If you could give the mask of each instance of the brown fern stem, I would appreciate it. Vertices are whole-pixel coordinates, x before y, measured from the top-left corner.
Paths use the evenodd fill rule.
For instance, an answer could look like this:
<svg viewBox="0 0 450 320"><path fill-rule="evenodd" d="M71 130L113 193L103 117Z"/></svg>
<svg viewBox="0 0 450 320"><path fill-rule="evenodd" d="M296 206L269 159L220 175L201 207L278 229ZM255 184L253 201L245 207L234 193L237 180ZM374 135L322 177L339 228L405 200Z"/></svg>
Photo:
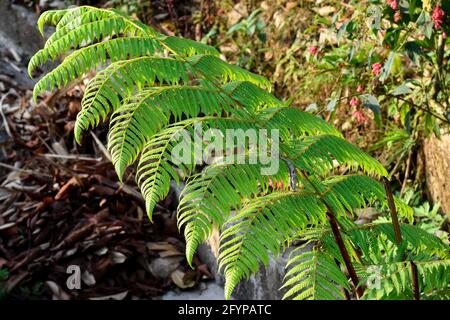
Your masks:
<svg viewBox="0 0 450 320"><path fill-rule="evenodd" d="M360 298L364 293L364 288L359 286L359 277L358 277L351 261L351 259L344 242L335 216L333 211L325 201L320 197L322 203L326 206L327 210L327 218L330 224L334 237L344 261L344 263L349 274L351 280L354 286L357 297ZM301 170L303 176L319 196L321 193L310 179L308 174L305 170Z"/></svg>
<svg viewBox="0 0 450 320"><path fill-rule="evenodd" d="M359 286L359 279L354 268L347 250L346 248L339 229L338 224L334 215L330 211L326 214L331 227L335 240L338 245L341 254L350 277L355 288L356 293L359 299L363 295L364 289Z"/></svg>
<svg viewBox="0 0 450 320"><path fill-rule="evenodd" d="M402 241L402 238L398 216L395 204L391 187L390 182L385 176L383 180L384 187L386 192L390 213L393 226L395 239L397 245L400 245Z"/></svg>
<svg viewBox="0 0 450 320"><path fill-rule="evenodd" d="M349 291L345 288L343 286L342 290L344 294L346 300L351 300L351 296ZM338 259L334 258L334 261L337 267L340 269L340 263Z"/></svg>
<svg viewBox="0 0 450 320"><path fill-rule="evenodd" d="M415 300L420 300L420 291L418 277L418 272L416 264L412 261L410 261L411 271L413 286L413 296Z"/></svg>
<svg viewBox="0 0 450 320"><path fill-rule="evenodd" d="M394 201L391 186L389 181L387 178L383 178L383 183L385 188L389 206L393 225L395 238L397 246L401 245L402 240L402 236L400 228L399 223L398 217ZM418 272L416 264L412 261L410 261L411 272L413 287L413 296L415 300L420 300L420 290L418 278ZM405 260L405 254L402 258L402 260Z"/></svg>

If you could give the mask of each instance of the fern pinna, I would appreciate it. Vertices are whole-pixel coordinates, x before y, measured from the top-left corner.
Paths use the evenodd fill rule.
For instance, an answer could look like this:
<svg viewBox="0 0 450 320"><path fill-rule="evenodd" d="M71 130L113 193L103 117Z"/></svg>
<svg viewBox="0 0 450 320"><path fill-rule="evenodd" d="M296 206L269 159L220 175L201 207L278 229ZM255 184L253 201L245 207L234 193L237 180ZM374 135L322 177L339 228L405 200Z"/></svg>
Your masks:
<svg viewBox="0 0 450 320"><path fill-rule="evenodd" d="M34 90L34 98L47 89L63 86L93 70L98 71L88 83L74 130L75 139L80 142L82 133L110 117L108 148L119 178L124 175L127 167L137 162L136 178L146 203L146 209L150 220L156 204L168 195L171 180L186 180L178 208L178 226L185 234L187 261L191 263L198 245L207 239L214 228L220 229L219 266L226 278L225 294L228 299L236 285L268 261L269 254L276 254L294 243L302 243L291 255L284 284L286 298L307 299L372 298L441 298L449 295L448 285L450 264L447 245L411 224L398 224L397 210L401 220L412 219L411 210L398 199L386 195L381 179L387 176L386 171L378 161L344 140L339 132L320 118L288 106L270 93L270 84L265 78L223 61L214 47L194 41L161 34L150 27L117 11L85 6L44 12L37 23L42 33L45 24L57 27L43 48L29 62L29 73L47 61L63 58L61 64L40 79ZM279 129L279 169L271 175L262 174L263 163L226 163L176 162L171 157L171 151L177 146L180 131L195 136L195 125L224 131L230 129ZM391 210L393 221L361 225L354 223L355 210L375 203ZM379 274L380 285L368 285ZM250 157L253 151L247 148L243 156ZM306 245L313 248L307 251L301 249ZM403 236L399 243L399 231Z"/></svg>

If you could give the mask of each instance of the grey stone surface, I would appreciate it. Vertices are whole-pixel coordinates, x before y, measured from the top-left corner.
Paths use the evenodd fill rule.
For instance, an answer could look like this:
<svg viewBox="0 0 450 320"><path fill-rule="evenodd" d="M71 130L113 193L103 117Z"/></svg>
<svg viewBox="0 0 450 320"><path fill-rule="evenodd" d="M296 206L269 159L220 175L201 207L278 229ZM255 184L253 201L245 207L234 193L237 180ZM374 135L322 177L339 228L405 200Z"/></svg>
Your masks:
<svg viewBox="0 0 450 320"><path fill-rule="evenodd" d="M43 39L39 33L36 22L37 22L37 16L31 11L23 7L16 5L9 5L8 1L2 0L0 3L0 12L2 12L2 19L0 19L0 47L13 47L19 55L30 55L40 49L43 45Z"/></svg>
<svg viewBox="0 0 450 320"><path fill-rule="evenodd" d="M262 300L281 300L285 290L280 289L282 285L282 281L285 274L285 267L291 250L288 250L276 258L272 256L269 257L269 261L267 267L261 266L259 272L253 275L247 280L241 282L237 287L233 296L237 299Z"/></svg>
<svg viewBox="0 0 450 320"><path fill-rule="evenodd" d="M2 57L9 55L13 57L9 61L6 59L0 59L0 74L4 75L12 79L20 87L28 89L32 89L36 80L31 79L27 73L27 65L30 58L33 54L43 47L44 39L40 34L37 27L37 16L29 9L16 5L9 5L8 1L0 0L0 11L2 14L0 21L0 53ZM20 59L17 62L16 58Z"/></svg>
<svg viewBox="0 0 450 320"><path fill-rule="evenodd" d="M294 248L288 248L286 251L281 253L279 257L270 256L269 259L268 265L265 267L261 264L259 272L253 275L247 280L242 281L237 287L234 292L233 297L238 300L280 300L285 292L281 289L283 278L285 274L285 267L290 254ZM217 236L213 233L212 238L206 243L199 246L198 253L201 260L209 266L215 278L216 283L223 287L224 279L222 275L218 273L217 266L217 250L213 249L217 247Z"/></svg>

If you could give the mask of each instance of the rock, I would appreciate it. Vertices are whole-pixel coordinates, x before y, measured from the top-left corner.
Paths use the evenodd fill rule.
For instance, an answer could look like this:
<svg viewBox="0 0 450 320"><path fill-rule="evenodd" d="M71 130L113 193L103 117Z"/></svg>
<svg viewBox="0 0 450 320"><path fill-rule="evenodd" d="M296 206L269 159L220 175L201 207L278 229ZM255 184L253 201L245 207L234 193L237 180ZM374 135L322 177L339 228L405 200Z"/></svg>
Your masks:
<svg viewBox="0 0 450 320"><path fill-rule="evenodd" d="M247 280L241 282L235 290L234 297L240 300L281 300L285 291L280 289L282 285L283 278L285 274L285 267L292 249L289 249L284 252L278 257L270 256L267 267L261 266L259 272L253 275Z"/></svg>
<svg viewBox="0 0 450 320"><path fill-rule="evenodd" d="M265 267L261 265L259 272L248 279L241 282L234 291L233 298L241 300L280 300L285 292L280 289L285 272L285 267L290 254L294 248L294 247L286 249L279 257L270 256L269 259L268 265ZM217 284L223 286L224 282L223 276L217 272L217 263L219 236L218 232L214 231L207 243L201 244L198 249L198 253L201 260L208 265L214 276Z"/></svg>
<svg viewBox="0 0 450 320"><path fill-rule="evenodd" d="M52 0L41 0L39 1L39 5L41 8L52 9L62 9L67 7L67 4L64 2L66 1Z"/></svg>
<svg viewBox="0 0 450 320"><path fill-rule="evenodd" d="M9 5L7 1L0 1L0 11L2 14L2 19L0 19L0 55L9 55L13 52L13 58L8 61L5 59L0 59L0 73L11 78L21 86L28 89L32 89L35 82L29 78L26 69L29 58L43 46L43 38L39 33L37 27L37 18L35 14L26 8L16 5Z"/></svg>
<svg viewBox="0 0 450 320"><path fill-rule="evenodd" d="M181 257L165 257L163 258L159 258L152 260L149 266L149 268L152 274L156 277L163 279L165 279L171 276L172 272L178 267L180 262L183 258Z"/></svg>
<svg viewBox="0 0 450 320"><path fill-rule="evenodd" d="M0 47L9 48L13 48L20 56L25 55L31 55L43 47L43 39L37 28L37 17L32 11L18 5L9 5L7 1L0 1L0 12L2 12L2 19L0 19Z"/></svg>

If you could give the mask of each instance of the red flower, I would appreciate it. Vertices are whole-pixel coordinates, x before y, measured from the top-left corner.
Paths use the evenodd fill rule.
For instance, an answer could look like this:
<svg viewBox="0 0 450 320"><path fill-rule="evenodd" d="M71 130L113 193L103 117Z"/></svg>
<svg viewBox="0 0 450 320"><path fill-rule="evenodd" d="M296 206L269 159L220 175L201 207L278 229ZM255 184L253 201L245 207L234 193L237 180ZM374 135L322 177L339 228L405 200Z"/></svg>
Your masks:
<svg viewBox="0 0 450 320"><path fill-rule="evenodd" d="M356 87L358 88L355 90L359 93L363 93L364 91L364 86L360 84Z"/></svg>
<svg viewBox="0 0 450 320"><path fill-rule="evenodd" d="M354 112L353 111L353 115L358 123L363 123L367 121L368 119L368 118L362 111L358 111L358 110Z"/></svg>
<svg viewBox="0 0 450 320"><path fill-rule="evenodd" d="M377 76L381 73L382 66L381 63L376 63L372 65L372 73Z"/></svg>
<svg viewBox="0 0 450 320"><path fill-rule="evenodd" d="M401 15L400 11L396 11L394 15L394 22L397 23L401 20Z"/></svg>
<svg viewBox="0 0 450 320"><path fill-rule="evenodd" d="M396 10L398 7L398 1L396 0L387 0L388 5L394 10Z"/></svg>
<svg viewBox="0 0 450 320"><path fill-rule="evenodd" d="M276 189L283 189L284 187L283 181L276 182L275 180L274 183L270 177L268 181L268 186L273 188Z"/></svg>
<svg viewBox="0 0 450 320"><path fill-rule="evenodd" d="M444 21L445 12L438 6L437 5L434 9L431 17L434 22L434 25L436 29L440 29Z"/></svg>
<svg viewBox="0 0 450 320"><path fill-rule="evenodd" d="M447 36L446 32L442 32L442 36L443 40L446 40Z"/></svg>
<svg viewBox="0 0 450 320"><path fill-rule="evenodd" d="M313 46L309 48L309 51L311 55L316 55L318 51L318 46Z"/></svg>
<svg viewBox="0 0 450 320"><path fill-rule="evenodd" d="M358 98L354 97L350 100L350 105L355 107L359 105L360 104L360 100Z"/></svg>

